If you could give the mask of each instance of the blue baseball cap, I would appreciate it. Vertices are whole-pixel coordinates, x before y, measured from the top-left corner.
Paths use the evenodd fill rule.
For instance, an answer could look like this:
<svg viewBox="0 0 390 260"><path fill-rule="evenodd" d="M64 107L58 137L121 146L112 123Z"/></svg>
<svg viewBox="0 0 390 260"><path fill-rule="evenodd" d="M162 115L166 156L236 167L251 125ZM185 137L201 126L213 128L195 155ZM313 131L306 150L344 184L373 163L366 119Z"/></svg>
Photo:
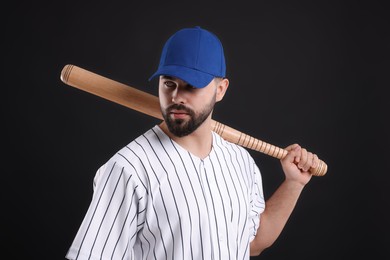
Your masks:
<svg viewBox="0 0 390 260"><path fill-rule="evenodd" d="M202 88L208 85L214 77L225 77L226 71L226 67L223 47L222 44L216 35L198 26L191 28L185 28L178 31L171 36L166 42L163 48L158 68L156 72L149 78L149 81L157 76L164 75L178 78L197 88Z"/></svg>

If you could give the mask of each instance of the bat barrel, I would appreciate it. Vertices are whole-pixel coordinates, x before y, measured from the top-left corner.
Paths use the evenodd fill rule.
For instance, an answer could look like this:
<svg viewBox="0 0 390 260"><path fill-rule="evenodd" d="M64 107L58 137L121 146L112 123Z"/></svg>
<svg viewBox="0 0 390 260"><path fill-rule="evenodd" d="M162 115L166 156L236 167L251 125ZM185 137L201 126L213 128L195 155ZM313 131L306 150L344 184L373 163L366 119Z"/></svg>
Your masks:
<svg viewBox="0 0 390 260"><path fill-rule="evenodd" d="M114 102L156 118L162 119L162 116L158 99L158 97L130 86L118 82L74 65L69 64L64 66L61 73L60 79L66 84L101 97Z"/></svg>

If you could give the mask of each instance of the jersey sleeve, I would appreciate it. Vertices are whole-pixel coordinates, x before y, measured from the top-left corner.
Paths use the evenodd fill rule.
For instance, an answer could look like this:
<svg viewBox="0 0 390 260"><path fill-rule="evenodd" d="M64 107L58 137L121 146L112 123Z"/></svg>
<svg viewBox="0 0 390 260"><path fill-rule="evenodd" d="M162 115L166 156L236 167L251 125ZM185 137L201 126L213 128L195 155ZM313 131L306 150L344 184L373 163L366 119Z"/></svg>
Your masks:
<svg viewBox="0 0 390 260"><path fill-rule="evenodd" d="M256 165L254 161L252 165L253 169L253 184L251 190L251 202L250 200L251 209L249 215L249 219L250 223L249 227L250 241L252 241L256 235L258 229L260 224L260 216L263 211L264 211L265 207L265 202L263 192L263 185L262 180L261 173L257 165Z"/></svg>
<svg viewBox="0 0 390 260"><path fill-rule="evenodd" d="M144 214L142 214L146 206L146 200L145 191L140 183L137 172L128 165L124 166L120 160L111 159L96 172L93 183L93 193L92 200L86 214L67 254L65 258L82 260L87 259L128 259L131 254L136 237L136 233L142 228L144 221Z"/></svg>

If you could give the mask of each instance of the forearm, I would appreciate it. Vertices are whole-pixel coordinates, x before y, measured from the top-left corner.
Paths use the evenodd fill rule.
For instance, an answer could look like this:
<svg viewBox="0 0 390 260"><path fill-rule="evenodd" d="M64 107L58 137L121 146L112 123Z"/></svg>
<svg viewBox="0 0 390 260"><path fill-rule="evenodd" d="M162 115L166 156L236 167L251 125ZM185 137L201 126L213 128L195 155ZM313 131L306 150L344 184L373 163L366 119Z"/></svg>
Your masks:
<svg viewBox="0 0 390 260"><path fill-rule="evenodd" d="M266 202L265 211L261 215L260 225L255 238L251 243L250 248L251 255L258 255L265 249L271 246L279 236L286 224L288 219L293 211L299 197L304 187L304 185L298 182L285 180Z"/></svg>

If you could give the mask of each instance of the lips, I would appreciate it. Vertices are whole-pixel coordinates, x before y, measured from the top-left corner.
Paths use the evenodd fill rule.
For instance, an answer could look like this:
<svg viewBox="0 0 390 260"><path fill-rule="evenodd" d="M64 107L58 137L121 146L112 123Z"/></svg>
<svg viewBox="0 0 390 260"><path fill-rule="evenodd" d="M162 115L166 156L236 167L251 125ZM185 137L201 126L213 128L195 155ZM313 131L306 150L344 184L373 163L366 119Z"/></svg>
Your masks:
<svg viewBox="0 0 390 260"><path fill-rule="evenodd" d="M188 117L192 116L192 113L190 109L185 106L181 104L174 104L170 106L169 106L166 111L167 111L167 115L169 115L173 120L177 120L181 119L182 120L187 118Z"/></svg>
<svg viewBox="0 0 390 260"><path fill-rule="evenodd" d="M188 116L189 115L186 111L182 110L176 110L174 109L170 111L170 114L173 118L178 119L182 119Z"/></svg>

